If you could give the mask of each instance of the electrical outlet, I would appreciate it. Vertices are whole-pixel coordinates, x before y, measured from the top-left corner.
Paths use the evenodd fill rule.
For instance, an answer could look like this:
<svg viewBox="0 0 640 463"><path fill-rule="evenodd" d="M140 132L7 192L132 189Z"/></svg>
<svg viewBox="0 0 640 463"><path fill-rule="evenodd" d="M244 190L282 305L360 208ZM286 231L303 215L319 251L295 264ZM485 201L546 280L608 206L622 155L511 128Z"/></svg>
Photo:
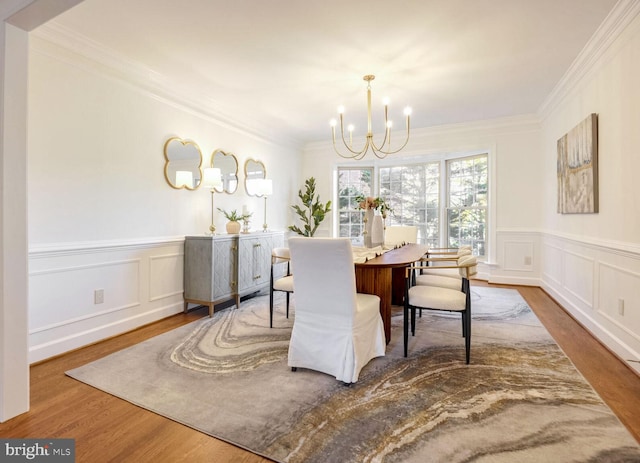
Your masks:
<svg viewBox="0 0 640 463"><path fill-rule="evenodd" d="M624 299L620 298L618 300L618 314L622 316L624 316Z"/></svg>
<svg viewBox="0 0 640 463"><path fill-rule="evenodd" d="M102 289L96 289L94 292L94 304L100 304L104 303L104 290Z"/></svg>
<svg viewBox="0 0 640 463"><path fill-rule="evenodd" d="M530 265L532 264L532 260L531 256L525 256L524 259L524 265Z"/></svg>

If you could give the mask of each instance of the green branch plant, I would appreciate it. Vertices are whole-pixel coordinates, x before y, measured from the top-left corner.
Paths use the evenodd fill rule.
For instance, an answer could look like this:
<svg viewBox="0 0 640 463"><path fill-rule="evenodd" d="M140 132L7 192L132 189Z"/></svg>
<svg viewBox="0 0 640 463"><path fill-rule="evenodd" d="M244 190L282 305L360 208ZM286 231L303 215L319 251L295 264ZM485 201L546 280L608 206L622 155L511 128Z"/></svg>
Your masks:
<svg viewBox="0 0 640 463"><path fill-rule="evenodd" d="M305 192L299 190L298 195L302 203L302 207L295 205L291 206L295 211L303 225L302 229L295 225L287 227L292 231L300 235L308 237L313 237L318 227L325 217L331 210L331 200L324 205L320 202L319 195L315 194L316 185L314 177L311 177L305 181Z"/></svg>
<svg viewBox="0 0 640 463"><path fill-rule="evenodd" d="M229 212L225 211L224 209L218 208L217 209L221 212L222 212L226 219L229 221L234 222L232 221L238 222L243 221L251 217L252 213L244 214L239 214L235 209Z"/></svg>

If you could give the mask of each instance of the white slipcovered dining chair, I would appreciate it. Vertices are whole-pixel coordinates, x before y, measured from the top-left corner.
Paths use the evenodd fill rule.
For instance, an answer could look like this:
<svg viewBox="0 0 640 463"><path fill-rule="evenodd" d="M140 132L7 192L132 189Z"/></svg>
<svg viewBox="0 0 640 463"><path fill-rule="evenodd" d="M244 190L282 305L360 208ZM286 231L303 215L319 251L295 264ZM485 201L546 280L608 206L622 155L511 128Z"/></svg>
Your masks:
<svg viewBox="0 0 640 463"><path fill-rule="evenodd" d="M415 337L416 310L430 310L456 312L460 313L462 318L462 335L465 340L465 355L466 365L470 360L471 324L471 301L469 279L469 269L475 266L475 258L464 257L450 265L443 265L439 267L431 267L435 270L445 271L453 269L461 276L461 284L449 277L444 277L456 282L455 287L438 286L423 284L413 285L419 276L414 279L412 273L424 267L418 266L407 267L404 306L404 357L408 355L409 323L411 328L411 333Z"/></svg>
<svg viewBox="0 0 640 463"><path fill-rule="evenodd" d="M402 245L408 243L417 243L417 232L418 234L417 226L390 226L385 229L384 243L385 247L392 247Z"/></svg>
<svg viewBox="0 0 640 463"><path fill-rule="evenodd" d="M352 249L349 238L313 238L293 237L288 240L292 265L295 270L295 285L296 313L288 353L288 365L295 371L298 367L310 369L326 373L347 384L356 382L363 367L373 358L385 355L386 343L380 309L380 298L375 295L357 293Z"/></svg>
<svg viewBox="0 0 640 463"><path fill-rule="evenodd" d="M289 318L290 295L293 291L293 277L291 273L290 256L289 248L284 247L277 247L272 250L270 281L270 327L273 328L274 295L274 291L286 292L286 317ZM276 273L280 267L286 267L286 272L282 275L278 276Z"/></svg>

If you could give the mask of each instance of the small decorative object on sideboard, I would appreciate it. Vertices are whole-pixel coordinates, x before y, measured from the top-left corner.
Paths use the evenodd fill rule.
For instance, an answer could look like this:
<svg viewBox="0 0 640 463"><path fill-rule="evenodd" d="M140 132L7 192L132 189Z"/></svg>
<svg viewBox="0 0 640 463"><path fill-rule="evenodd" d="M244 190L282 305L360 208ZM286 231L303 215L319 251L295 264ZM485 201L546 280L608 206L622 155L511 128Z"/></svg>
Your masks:
<svg viewBox="0 0 640 463"><path fill-rule="evenodd" d="M249 217L253 214L248 212L248 209L246 205L243 205L242 212L243 221L242 232L240 233L246 234L250 233L249 222L250 224Z"/></svg>
<svg viewBox="0 0 640 463"><path fill-rule="evenodd" d="M226 229L228 234L237 234L241 231L241 226L240 221L246 222L251 215L250 213L239 214L235 209L229 212L226 211L220 208L217 209L222 212L225 217L228 221L226 225Z"/></svg>

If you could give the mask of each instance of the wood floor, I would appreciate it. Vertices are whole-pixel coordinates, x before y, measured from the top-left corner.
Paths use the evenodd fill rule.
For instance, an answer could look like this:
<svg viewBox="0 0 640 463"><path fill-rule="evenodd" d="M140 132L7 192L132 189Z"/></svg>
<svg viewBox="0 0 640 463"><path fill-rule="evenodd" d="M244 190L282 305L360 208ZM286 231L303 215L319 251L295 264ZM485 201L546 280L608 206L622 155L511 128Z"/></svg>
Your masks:
<svg viewBox="0 0 640 463"><path fill-rule="evenodd" d="M265 462L269 461L119 399L65 376L64 371L80 366L114 352L207 315L205 308L185 314L180 314L131 332L35 365L31 367L31 410L0 425L0 436L4 438L74 438L76 442L76 463L123 462L127 461L164 463L181 461L226 463L231 462ZM569 316L540 288L509 286L519 291L570 359L640 443L640 377L628 368L583 329ZM475 285L488 285L483 282L474 282Z"/></svg>

